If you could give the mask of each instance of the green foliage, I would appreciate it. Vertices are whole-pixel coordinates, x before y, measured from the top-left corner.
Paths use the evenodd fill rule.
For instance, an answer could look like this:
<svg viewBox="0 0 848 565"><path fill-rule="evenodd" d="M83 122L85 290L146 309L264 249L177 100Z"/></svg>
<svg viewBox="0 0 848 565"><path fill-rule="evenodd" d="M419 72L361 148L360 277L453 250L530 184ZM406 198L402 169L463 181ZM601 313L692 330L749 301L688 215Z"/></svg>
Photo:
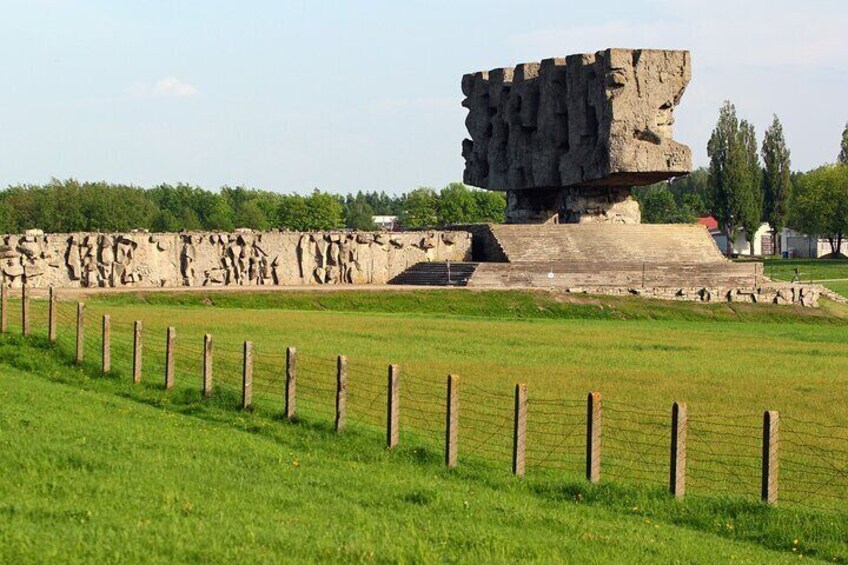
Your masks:
<svg viewBox="0 0 848 565"><path fill-rule="evenodd" d="M745 228L747 237L751 241L762 220L763 196L757 143L753 126L744 120L739 121L736 115L736 108L729 102L725 102L720 110L718 122L709 140L707 149L710 157L709 184L712 195L713 210L720 225L729 235L733 236L738 228Z"/></svg>
<svg viewBox="0 0 848 565"><path fill-rule="evenodd" d="M822 167L798 177L797 193L794 199L791 220L791 226L798 231L810 235L827 238L834 254L839 250L845 234L848 230L848 165L831 165Z"/></svg>
<svg viewBox="0 0 848 565"><path fill-rule="evenodd" d="M354 195L347 195L344 207L344 216L345 226L350 229L361 230L374 230L375 226L372 218L375 214L374 210L365 193L361 191Z"/></svg>
<svg viewBox="0 0 848 565"><path fill-rule="evenodd" d="M765 132L762 148L763 167L764 219L769 222L775 233L779 233L786 225L788 218L792 187L790 163L790 153L785 141L781 123L775 114L772 124ZM781 250L776 247L775 252L779 255ZM780 237L775 239L779 245Z"/></svg>
<svg viewBox="0 0 848 565"><path fill-rule="evenodd" d="M841 142L840 147L840 152L838 156L838 163L844 165L848 165L848 124L847 122L843 130Z"/></svg>
<svg viewBox="0 0 848 565"><path fill-rule="evenodd" d="M655 224L668 223L692 223L696 221L703 206L700 196L696 193L685 191L679 191L677 196L670 188L670 183L658 183L647 187L636 187L633 192L640 205L643 223Z"/></svg>
<svg viewBox="0 0 848 565"><path fill-rule="evenodd" d="M405 228L411 229L436 226L438 222L437 210L438 206L438 197L434 189L427 187L421 187L412 191L406 195L403 201L400 217L400 223Z"/></svg>
<svg viewBox="0 0 848 565"><path fill-rule="evenodd" d="M274 228L302 231L346 228L362 230L373 230L373 215L399 215L406 219L406 228L443 225L449 223L503 222L505 200L501 193L469 189L463 184L453 183L437 194L433 189L420 189L394 197L383 192L360 192L342 197L315 189L310 195L283 194L240 187L224 187L217 193L186 184L161 184L147 190L136 187L103 183L80 183L72 179L64 181L54 179L44 186L26 185L10 187L0 192L0 232L7 233L36 228L55 233L79 231L124 231L140 228L161 232L188 230L249 228L263 230Z"/></svg>

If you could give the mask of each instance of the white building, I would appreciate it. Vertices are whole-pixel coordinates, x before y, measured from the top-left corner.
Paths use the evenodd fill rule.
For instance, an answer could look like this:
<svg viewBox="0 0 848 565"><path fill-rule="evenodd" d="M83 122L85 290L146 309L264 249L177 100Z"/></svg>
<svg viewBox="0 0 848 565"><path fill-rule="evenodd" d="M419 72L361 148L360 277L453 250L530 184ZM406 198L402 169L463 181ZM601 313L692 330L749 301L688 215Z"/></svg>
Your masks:
<svg viewBox="0 0 848 565"><path fill-rule="evenodd" d="M788 257L805 258L818 258L832 254L832 249L829 240L812 236L807 236L786 228L782 231L781 236L782 250L788 253ZM841 247L839 251L843 255L848 256L848 241L843 239Z"/></svg>
<svg viewBox="0 0 848 565"><path fill-rule="evenodd" d="M372 221L378 229L383 230L389 231L393 231L397 228L398 220L398 216L376 215L378 216L372 216Z"/></svg>
<svg viewBox="0 0 848 565"><path fill-rule="evenodd" d="M747 239L746 232L742 227L738 229L729 250L727 244L727 237L724 232L717 230L710 230L716 244L723 253L733 255L753 256L772 255L774 252L773 238L771 226L767 223L762 223L755 233L753 240L753 250Z"/></svg>

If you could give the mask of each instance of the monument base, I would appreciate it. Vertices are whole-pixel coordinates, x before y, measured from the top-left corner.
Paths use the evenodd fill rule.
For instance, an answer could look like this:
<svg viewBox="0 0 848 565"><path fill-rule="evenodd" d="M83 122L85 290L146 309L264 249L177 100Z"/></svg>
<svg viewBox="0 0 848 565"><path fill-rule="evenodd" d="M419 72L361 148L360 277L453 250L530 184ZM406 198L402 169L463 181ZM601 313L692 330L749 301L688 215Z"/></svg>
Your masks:
<svg viewBox="0 0 848 565"><path fill-rule="evenodd" d="M506 224L544 224L548 223L577 224L639 224L641 220L640 208L629 187L614 186L606 187L577 187L513 190L507 192Z"/></svg>

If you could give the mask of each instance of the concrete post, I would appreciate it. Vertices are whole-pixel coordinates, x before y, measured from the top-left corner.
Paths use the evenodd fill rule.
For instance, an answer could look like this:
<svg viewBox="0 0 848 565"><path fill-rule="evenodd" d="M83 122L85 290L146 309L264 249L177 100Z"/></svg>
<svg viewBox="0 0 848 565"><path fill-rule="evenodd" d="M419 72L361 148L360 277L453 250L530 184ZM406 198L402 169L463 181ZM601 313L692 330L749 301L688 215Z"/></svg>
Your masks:
<svg viewBox="0 0 848 565"><path fill-rule="evenodd" d="M143 330L142 321L138 320L134 322L133 351L133 360L132 379L134 384L140 383L142 372L142 334Z"/></svg>
<svg viewBox="0 0 848 565"><path fill-rule="evenodd" d="M763 501L772 504L776 504L778 500L779 454L779 413L775 411L765 411L763 418L762 472L762 482L761 497Z"/></svg>
<svg viewBox="0 0 848 565"><path fill-rule="evenodd" d="M5 283L5 273L0 281L0 333L6 333L8 330L8 288Z"/></svg>
<svg viewBox="0 0 848 565"><path fill-rule="evenodd" d="M338 433L344 430L346 422L347 386L347 357L339 355L337 359L336 397L336 406L335 431Z"/></svg>
<svg viewBox="0 0 848 565"><path fill-rule="evenodd" d="M102 337L101 360L101 370L104 375L111 371L111 326L110 315L104 314L102 317Z"/></svg>
<svg viewBox="0 0 848 565"><path fill-rule="evenodd" d="M586 478L592 483L596 483L600 481L601 463L601 436L602 426L601 393L596 391L589 394L587 400L587 430L586 453Z"/></svg>
<svg viewBox="0 0 848 565"><path fill-rule="evenodd" d="M296 414L296 388L297 366L297 355L296 348L292 347L287 347L286 354L286 370L285 393L285 398L284 415L287 420L293 420Z"/></svg>
<svg viewBox="0 0 848 565"><path fill-rule="evenodd" d="M172 389L174 385L174 364L175 346L176 332L174 327L168 327L166 334L166 347L165 370L165 386L166 390Z"/></svg>
<svg viewBox="0 0 848 565"><path fill-rule="evenodd" d="M213 378L213 359L212 338L212 334L205 334L203 340L203 374L202 393L204 398L208 398L212 396Z"/></svg>
<svg viewBox="0 0 848 565"><path fill-rule="evenodd" d="M685 496L687 451L688 419L687 404L675 402L672 408L672 423L670 457L670 469L669 486L670 494L676 498L681 499Z"/></svg>
<svg viewBox="0 0 848 565"><path fill-rule="evenodd" d="M30 336L30 314L29 316L30 307L28 284L24 283L21 289L21 318L22 336Z"/></svg>
<svg viewBox="0 0 848 565"><path fill-rule="evenodd" d="M250 409L252 406L253 390L253 343L250 341L245 341L243 347L243 368L242 391L242 409Z"/></svg>
<svg viewBox="0 0 848 565"><path fill-rule="evenodd" d="M513 445L513 458L512 466L513 474L518 477L523 477L525 472L526 435L527 413L527 384L516 384L515 388Z"/></svg>
<svg viewBox="0 0 848 565"><path fill-rule="evenodd" d="M450 468L457 466L457 446L459 415L459 377L455 375L448 375L447 380L446 413L445 440L445 465Z"/></svg>
<svg viewBox="0 0 848 565"><path fill-rule="evenodd" d="M82 363L84 358L84 303L80 301L77 305L76 336L76 363Z"/></svg>
<svg viewBox="0 0 848 565"><path fill-rule="evenodd" d="M395 364L391 364L388 368L387 391L387 448L391 449L397 446L399 441L399 383L400 371L399 366Z"/></svg>
<svg viewBox="0 0 848 565"><path fill-rule="evenodd" d="M48 292L48 336L49 342L54 343L56 342L56 300L55 289L51 285Z"/></svg>

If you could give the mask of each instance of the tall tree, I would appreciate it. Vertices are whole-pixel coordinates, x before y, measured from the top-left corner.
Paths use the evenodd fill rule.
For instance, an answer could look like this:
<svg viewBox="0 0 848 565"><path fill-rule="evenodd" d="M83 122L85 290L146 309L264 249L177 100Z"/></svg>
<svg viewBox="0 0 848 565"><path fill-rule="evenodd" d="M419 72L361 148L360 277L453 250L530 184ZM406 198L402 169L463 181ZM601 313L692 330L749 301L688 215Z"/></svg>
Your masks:
<svg viewBox="0 0 848 565"><path fill-rule="evenodd" d="M780 240L780 234L787 223L792 186L790 164L790 153L784 138L782 126L776 114L772 123L765 133L762 146L764 207L764 219L770 223L772 230L775 245L774 249L777 254L781 255Z"/></svg>
<svg viewBox="0 0 848 565"><path fill-rule="evenodd" d="M753 126L744 120L738 121L735 106L727 100L720 109L718 121L708 143L707 150L710 158L709 183L715 214L720 225L727 235L729 254L731 244L739 228L745 229L747 238L750 244L761 221L763 201L757 143Z"/></svg>
<svg viewBox="0 0 848 565"><path fill-rule="evenodd" d="M848 165L848 124L847 122L843 130L840 149L840 152L838 156L838 163L842 165Z"/></svg>
<svg viewBox="0 0 848 565"><path fill-rule="evenodd" d="M848 230L848 166L833 165L825 166L800 176L798 184L798 193L794 199L791 218L792 226L803 233L828 239L832 257L839 258L843 241Z"/></svg>

